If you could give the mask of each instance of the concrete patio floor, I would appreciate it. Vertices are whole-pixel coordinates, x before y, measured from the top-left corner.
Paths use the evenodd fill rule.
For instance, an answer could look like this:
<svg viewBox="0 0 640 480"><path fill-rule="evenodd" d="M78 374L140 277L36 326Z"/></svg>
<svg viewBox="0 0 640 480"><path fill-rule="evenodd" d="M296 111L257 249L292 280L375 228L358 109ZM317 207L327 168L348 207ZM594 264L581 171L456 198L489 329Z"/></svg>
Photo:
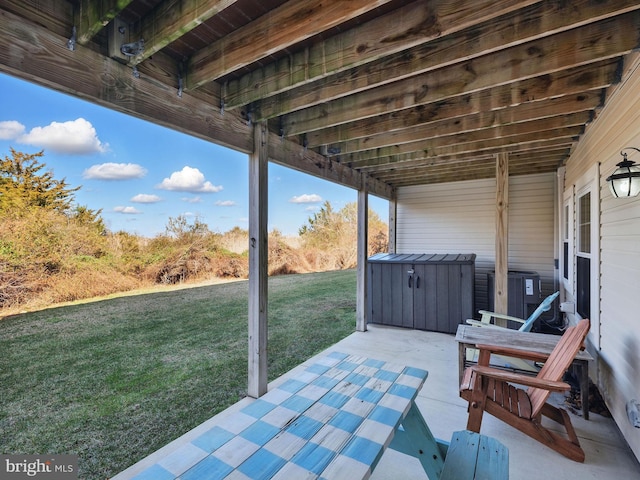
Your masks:
<svg viewBox="0 0 640 480"><path fill-rule="evenodd" d="M371 325L368 331L354 333L321 354L337 351L428 369L429 375L416 402L435 437L448 441L454 431L465 429L467 416L466 403L458 395L457 345L454 335ZM556 480L621 479L640 478L640 465L622 437L613 420L592 412L588 421L577 414L570 412L571 419L586 455L584 464L569 460L489 415L484 416L482 433L495 437L508 447L510 458L510 480L537 480L544 478ZM169 457L176 449L252 401L246 398L113 478L117 480L131 479L159 459ZM375 480L419 479L427 478L417 460L389 449L387 449L371 478ZM305 368L312 359L274 381L269 387L277 385ZM550 427L554 422L544 423ZM556 397L559 403L563 397Z"/></svg>

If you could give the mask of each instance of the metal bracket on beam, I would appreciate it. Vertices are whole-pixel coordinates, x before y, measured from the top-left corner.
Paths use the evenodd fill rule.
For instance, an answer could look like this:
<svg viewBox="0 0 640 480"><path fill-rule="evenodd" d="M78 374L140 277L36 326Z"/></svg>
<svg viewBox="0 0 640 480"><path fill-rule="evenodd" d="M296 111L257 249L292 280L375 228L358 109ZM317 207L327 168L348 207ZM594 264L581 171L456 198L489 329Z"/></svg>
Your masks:
<svg viewBox="0 0 640 480"><path fill-rule="evenodd" d="M144 51L144 39L139 39L138 41L124 44L122 44L120 48L120 52L124 55L128 57L133 57L142 54Z"/></svg>
<svg viewBox="0 0 640 480"><path fill-rule="evenodd" d="M177 78L178 84L177 96L182 99L183 89L183 70L182 65L180 62L178 65L178 74Z"/></svg>
<svg viewBox="0 0 640 480"><path fill-rule="evenodd" d="M246 109L246 113L244 113L244 116L247 121L247 125L250 126L252 125L254 118L254 107L252 103L251 103L249 104L248 104Z"/></svg>
<svg viewBox="0 0 640 480"><path fill-rule="evenodd" d="M225 81L221 87L220 98L220 114L224 116L225 108L225 99L227 94L227 90L228 82Z"/></svg>
<svg viewBox="0 0 640 480"><path fill-rule="evenodd" d="M122 62L128 63L135 57L144 52L144 39L139 39L135 41L131 38L131 30L128 24L119 18L115 18L108 24L108 46L109 56Z"/></svg>
<svg viewBox="0 0 640 480"><path fill-rule="evenodd" d="M76 50L75 49L76 44L77 40L77 31L76 26L72 26L72 34L70 38L68 39L67 44L67 48L72 51Z"/></svg>

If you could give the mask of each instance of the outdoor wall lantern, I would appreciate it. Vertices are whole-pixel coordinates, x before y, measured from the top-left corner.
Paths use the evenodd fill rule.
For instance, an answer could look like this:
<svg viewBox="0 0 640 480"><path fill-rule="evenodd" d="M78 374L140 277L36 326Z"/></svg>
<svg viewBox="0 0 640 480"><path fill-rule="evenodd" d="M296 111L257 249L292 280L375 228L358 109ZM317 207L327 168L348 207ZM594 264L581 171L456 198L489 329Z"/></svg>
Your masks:
<svg viewBox="0 0 640 480"><path fill-rule="evenodd" d="M636 197L640 192L640 165L636 165L635 162L627 159L627 153L623 152L626 150L634 150L640 153L640 149L633 147L625 147L620 153L623 157L623 161L617 164L618 168L606 180L609 184L610 191L615 198L626 197Z"/></svg>

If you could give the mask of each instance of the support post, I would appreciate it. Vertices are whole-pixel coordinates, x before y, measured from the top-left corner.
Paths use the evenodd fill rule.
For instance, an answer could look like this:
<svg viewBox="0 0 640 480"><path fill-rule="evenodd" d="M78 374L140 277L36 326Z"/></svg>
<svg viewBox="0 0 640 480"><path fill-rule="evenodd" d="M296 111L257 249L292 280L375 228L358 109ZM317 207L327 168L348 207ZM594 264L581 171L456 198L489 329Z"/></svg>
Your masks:
<svg viewBox="0 0 640 480"><path fill-rule="evenodd" d="M396 242L397 230L397 199L394 194L394 196L389 202L389 211L388 246L388 253L397 253L397 246Z"/></svg>
<svg viewBox="0 0 640 480"><path fill-rule="evenodd" d="M267 219L268 205L268 146L267 142L268 134L266 123L256 123L253 128L254 142L254 149L249 160L249 271L248 346L248 395L257 398L267 392L267 319L268 265L268 223Z"/></svg>
<svg viewBox="0 0 640 480"><path fill-rule="evenodd" d="M367 265L368 243L368 191L366 177L363 180L363 187L358 191L357 214L357 278L356 321L356 331L363 332L367 330L367 316L366 312L367 304Z"/></svg>
<svg viewBox="0 0 640 480"><path fill-rule="evenodd" d="M496 225L495 248L494 305L494 311L503 314L507 314L508 306L508 215L508 202L509 160L508 153L498 153L496 159ZM495 323L499 323L497 318Z"/></svg>

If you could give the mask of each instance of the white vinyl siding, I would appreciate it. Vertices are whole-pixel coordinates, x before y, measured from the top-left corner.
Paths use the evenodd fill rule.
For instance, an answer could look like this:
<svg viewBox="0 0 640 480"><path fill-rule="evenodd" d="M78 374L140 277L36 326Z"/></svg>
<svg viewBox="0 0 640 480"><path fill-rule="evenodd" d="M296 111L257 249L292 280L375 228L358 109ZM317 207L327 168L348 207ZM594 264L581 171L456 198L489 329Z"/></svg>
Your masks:
<svg viewBox="0 0 640 480"><path fill-rule="evenodd" d="M543 297L555 291L554 242L554 218L555 174L540 174L536 175L510 177L509 194L509 270L532 270L539 273L543 286Z"/></svg>
<svg viewBox="0 0 640 480"><path fill-rule="evenodd" d="M487 308L487 273L495 268L495 179L487 179L444 184L400 188L398 192L397 253L476 253L476 285L475 310ZM552 293L554 286L554 216L555 174L541 174L509 178L509 270L538 271L543 285L543 293Z"/></svg>
<svg viewBox="0 0 640 480"><path fill-rule="evenodd" d="M616 199L612 197L605 179L615 170L616 164L622 160L620 150L626 147L640 148L640 60L634 65L630 65L623 81L612 94L608 94L607 104L588 128L566 163L565 189L569 189L578 184L582 176L600 162L598 182L594 193L598 196L597 205L599 212L599 237L590 239L599 243L599 252L592 245L591 254L599 254L599 277L591 280L599 280L599 302L596 309L592 308L592 326L589 338L595 349L597 360L590 368L591 378L597 383L618 426L637 458L640 458L640 437L637 430L631 426L627 418L625 406L630 399L640 400L640 322L638 310L638 286L640 279L640 197L629 199ZM640 163L640 153L631 152L628 159Z"/></svg>

